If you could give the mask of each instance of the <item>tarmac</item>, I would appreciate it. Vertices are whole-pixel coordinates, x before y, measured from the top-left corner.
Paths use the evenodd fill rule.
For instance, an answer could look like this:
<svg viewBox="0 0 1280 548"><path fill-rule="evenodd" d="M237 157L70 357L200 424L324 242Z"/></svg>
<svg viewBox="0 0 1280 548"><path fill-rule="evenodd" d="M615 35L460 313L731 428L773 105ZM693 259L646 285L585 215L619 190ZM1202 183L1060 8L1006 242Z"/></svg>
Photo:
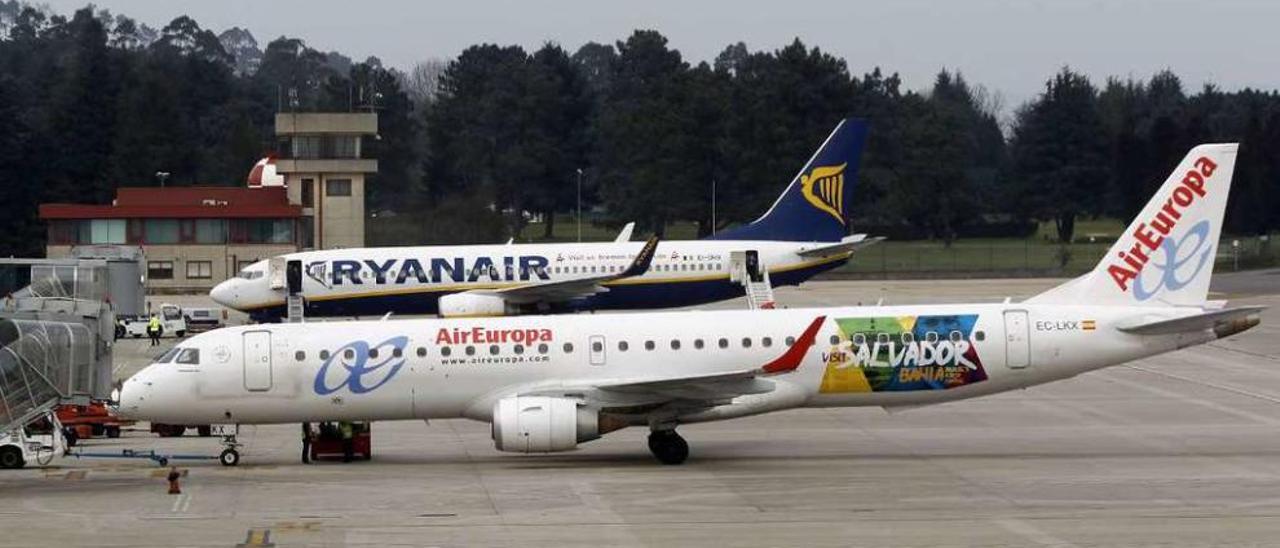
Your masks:
<svg viewBox="0 0 1280 548"><path fill-rule="evenodd" d="M893 414L877 409L800 410L680 428L693 449L685 466L661 466L647 453L644 429L623 429L566 454L523 456L495 451L486 424L461 420L375 423L373 461L301 465L297 425L245 428L242 464L230 469L210 460L181 461L183 494L166 495L165 470L142 460L56 459L49 467L0 472L0 546L802 546L1280 546L1280 310L1280 270L1217 276L1214 298L1230 298L1234 303L1270 305L1260 326L1226 340L1025 390ZM1028 296L1055 284L1057 280L823 281L777 292L779 302L792 305L989 301ZM81 448L100 452L131 448L213 457L220 450L216 439L192 437L159 439L139 425L118 439L84 441ZM117 345L117 377L128 377L156 354L142 340ZM204 298L177 299L194 306ZM744 306L730 301L715 308Z"/></svg>

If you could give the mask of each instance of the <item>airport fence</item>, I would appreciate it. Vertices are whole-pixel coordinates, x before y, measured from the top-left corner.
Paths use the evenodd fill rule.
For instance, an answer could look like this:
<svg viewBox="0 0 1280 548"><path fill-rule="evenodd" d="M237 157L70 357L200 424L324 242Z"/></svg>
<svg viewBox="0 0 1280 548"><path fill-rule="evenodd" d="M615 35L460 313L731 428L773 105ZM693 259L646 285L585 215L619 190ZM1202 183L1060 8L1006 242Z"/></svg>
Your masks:
<svg viewBox="0 0 1280 548"><path fill-rule="evenodd" d="M1111 246L1112 242L1076 243L1064 246L1032 238L1022 239L955 240L950 246L934 241L885 241L857 252L850 263L825 275L831 278L874 278L1033 277L1067 277L1082 274L1092 269ZM1221 240L1216 258L1215 270L1219 272L1276 266L1280 264L1280 247L1274 245L1275 234L1250 237L1226 237Z"/></svg>

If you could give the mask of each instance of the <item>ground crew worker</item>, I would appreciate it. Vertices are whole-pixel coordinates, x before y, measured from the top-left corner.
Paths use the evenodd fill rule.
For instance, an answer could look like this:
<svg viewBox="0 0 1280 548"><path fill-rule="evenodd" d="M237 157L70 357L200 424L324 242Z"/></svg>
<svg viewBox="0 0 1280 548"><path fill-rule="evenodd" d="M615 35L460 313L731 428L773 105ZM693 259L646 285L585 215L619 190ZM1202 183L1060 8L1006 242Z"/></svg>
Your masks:
<svg viewBox="0 0 1280 548"><path fill-rule="evenodd" d="M304 464L310 464L310 451L313 439L313 434L310 422L304 422L302 425L302 454L301 459Z"/></svg>
<svg viewBox="0 0 1280 548"><path fill-rule="evenodd" d="M179 480L182 474L179 471L176 465L171 467L171 469L167 476L167 478L169 485L168 494L181 494L179 483Z"/></svg>
<svg viewBox="0 0 1280 548"><path fill-rule="evenodd" d="M151 340L151 346L156 346L160 345L160 338L163 327L160 319L157 314L152 314L147 327L148 334Z"/></svg>
<svg viewBox="0 0 1280 548"><path fill-rule="evenodd" d="M351 462L354 457L354 428L352 423L343 421L339 423L339 428L341 436L344 456L343 461L347 463Z"/></svg>

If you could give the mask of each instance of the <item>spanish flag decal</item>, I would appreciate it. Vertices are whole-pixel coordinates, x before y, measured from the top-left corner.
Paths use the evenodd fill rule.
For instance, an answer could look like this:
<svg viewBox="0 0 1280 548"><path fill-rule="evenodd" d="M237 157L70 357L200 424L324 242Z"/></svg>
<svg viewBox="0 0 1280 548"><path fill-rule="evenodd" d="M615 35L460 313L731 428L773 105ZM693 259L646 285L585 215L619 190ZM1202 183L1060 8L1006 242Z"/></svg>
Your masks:
<svg viewBox="0 0 1280 548"><path fill-rule="evenodd" d="M1082 329L1086 331L1091 331L1096 329L1096 320L1082 320Z"/></svg>

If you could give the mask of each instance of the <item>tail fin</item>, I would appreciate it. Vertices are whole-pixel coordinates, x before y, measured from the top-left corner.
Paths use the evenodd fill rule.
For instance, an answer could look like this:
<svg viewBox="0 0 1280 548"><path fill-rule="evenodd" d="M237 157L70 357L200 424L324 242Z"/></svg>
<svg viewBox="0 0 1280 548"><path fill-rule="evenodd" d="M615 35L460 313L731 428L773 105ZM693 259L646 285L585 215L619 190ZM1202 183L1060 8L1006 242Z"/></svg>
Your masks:
<svg viewBox="0 0 1280 548"><path fill-rule="evenodd" d="M710 236L708 239L723 240L832 241L838 241L849 233L849 220L848 207L851 203L858 169L867 131L866 121L856 119L844 119L833 131L765 214L751 223Z"/></svg>
<svg viewBox="0 0 1280 548"><path fill-rule="evenodd" d="M1091 273L1031 298L1027 302L1065 304L1069 303L1136 306L1162 306L1205 305L1234 167L1238 144L1202 144L1192 149Z"/></svg>

